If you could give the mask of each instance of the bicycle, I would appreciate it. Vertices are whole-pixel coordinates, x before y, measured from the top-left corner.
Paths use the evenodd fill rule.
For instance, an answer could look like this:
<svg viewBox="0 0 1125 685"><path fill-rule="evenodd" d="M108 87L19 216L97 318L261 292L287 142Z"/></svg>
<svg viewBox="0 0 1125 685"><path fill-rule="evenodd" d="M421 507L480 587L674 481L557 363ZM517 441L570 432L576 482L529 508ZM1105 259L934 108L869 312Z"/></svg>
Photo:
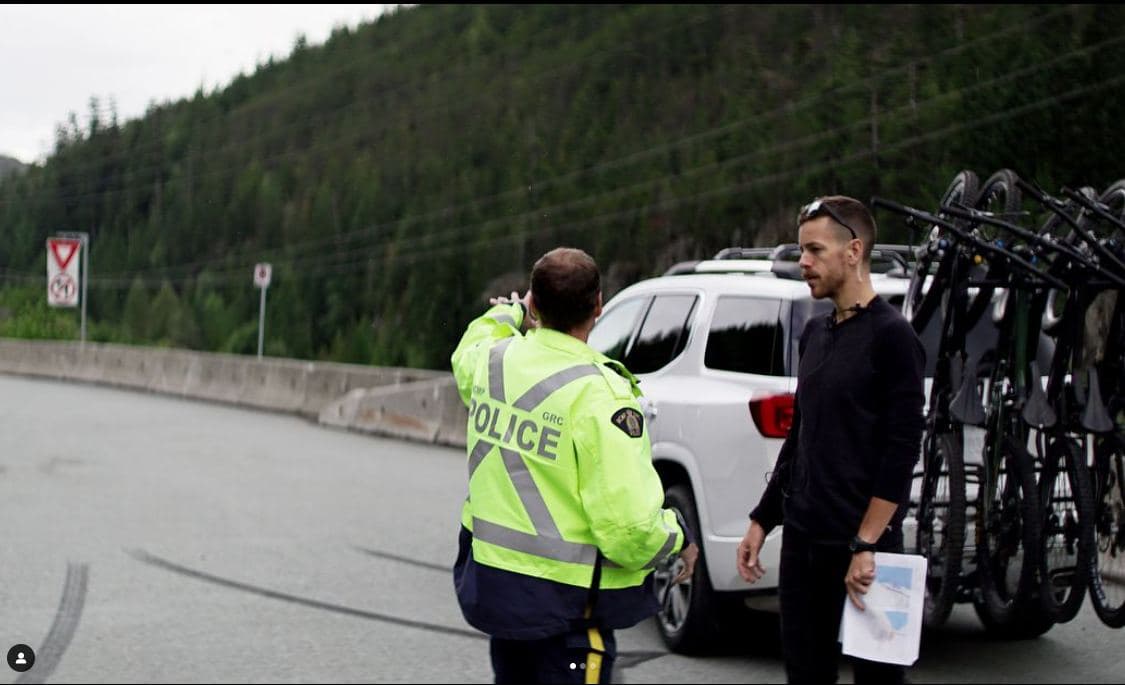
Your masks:
<svg viewBox="0 0 1125 685"><path fill-rule="evenodd" d="M920 337L928 337L932 329L937 335L937 357L927 374L933 377L922 442L921 471L914 474L914 480L920 482L917 502L911 502L916 524L914 548L928 559L923 620L927 627L938 627L946 621L962 589L962 569L965 540L966 496L962 422L964 417L955 417L950 411L950 402L957 389L964 360L968 326L963 317L969 298L964 275L976 267L956 234L933 223L923 243L916 251L917 257L903 305L903 312ZM975 198L979 182L975 173L964 169L956 175L943 194L939 205ZM936 326L929 326L936 311L942 314Z"/></svg>
<svg viewBox="0 0 1125 685"><path fill-rule="evenodd" d="M1106 408L1112 424L1110 431L1095 437L1092 448L1092 475L1094 505L1095 551L1089 565L1088 579L1091 601L1098 617L1107 626L1117 628L1125 626L1125 475L1125 362L1121 359L1125 351L1125 305L1118 290L1102 293L1102 303L1112 314L1103 320L1103 330L1094 330L1093 337L1106 340L1102 356L1091 366L1104 381ZM1087 198L1075 199L1097 220L1094 224L1109 228L1102 238L1087 234L1082 237L1092 249L1107 257L1105 264L1118 275L1125 274L1122 268L1125 257L1125 180L1120 180L1108 187L1094 203Z"/></svg>
<svg viewBox="0 0 1125 685"><path fill-rule="evenodd" d="M927 578L927 610L931 624L943 622L960 590L961 577L950 572L963 552L965 467L961 464L960 427L965 424L985 424L988 419L978 397L975 401L966 389L978 387L974 363L960 371L961 383L955 382L957 360L964 354L964 324L972 321L966 287L975 283L964 276L966 263L983 264L985 254L993 260L988 272L1005 271L1009 262L1036 274L1036 269L1021 258L960 228L949 220L880 198L873 198L872 204L906 216L908 223L935 226L963 247L946 253L931 286L930 293L941 293L946 304L939 359L942 368L935 371L935 385L931 393L931 411L927 418L928 435L923 447L923 483L918 509L918 550L930 557L937 546L936 571ZM977 533L996 528L996 524L988 525L992 512L1003 511L1010 517L1011 488L1003 478L1007 472L1031 474L1029 469L1019 470L1015 465L1004 468L980 468L978 475ZM999 602L990 602L984 620L995 627L1010 624L1009 617L991 607ZM1016 491L1035 508L1034 482L1019 477ZM977 543L977 551L985 560L1001 558L998 544L990 558L987 546ZM1035 547L1037 525L1021 526L1031 537L1023 543L1030 549ZM1010 281L1006 278L975 282L982 291ZM1005 495L995 504L989 504L983 495L996 492ZM947 485L948 504L940 500L942 483ZM1005 457L993 455L986 465L1006 461ZM939 520L943 524L940 541L937 533ZM1022 520L1024 512L1016 510L1016 516ZM947 514L944 519L939 518L943 508ZM950 397L954 388L959 388L957 395ZM1010 560L1005 556L1001 563L1006 565ZM977 302L983 297L978 291Z"/></svg>
<svg viewBox="0 0 1125 685"><path fill-rule="evenodd" d="M996 298L977 298L970 310L970 317L992 307L998 335L986 381L985 439L981 464L977 469L978 486L974 516L976 547L976 591L973 595L974 606L983 623L993 631L1013 637L1025 637L1044 633L1054 622L1035 602L1042 538L1035 456L1028 450L1030 427L1055 421L1041 385L1038 362L1039 329L1030 322L1048 286L1065 289L1066 284L1036 267L1035 235L998 217L1015 215L1020 209L1019 176L1005 169L994 173L984 185L972 208L943 206L940 211L972 224L977 235L995 249L985 278L976 284L982 288L996 288ZM971 399L974 407L979 403L978 378L966 368L961 395ZM1002 239L996 229L1004 229L1013 239Z"/></svg>
<svg viewBox="0 0 1125 685"><path fill-rule="evenodd" d="M1087 434L1106 429L1110 422L1101 407L1094 375L1093 393L1085 397L1083 412L1076 400L1080 392L1072 381L1082 366L1082 321L1089 303L1103 288L1124 285L1125 281L1104 272L1068 242L1055 239L1051 230L1060 223L1058 215L1050 214L1037 235L1015 225L985 216L979 220L1001 227L1026 242L1037 259L1049 264L1046 272L1066 282L1067 290L1053 289L1032 299L1029 314L1032 324L1028 334L1033 337L1041 326L1056 338L1045 394L1034 381L1039 377L1038 364L1031 363L1030 389L1020 415L1034 435L1034 463L1038 471L1041 541L1038 552L1039 600L1043 615L1053 622L1068 622L1079 612L1087 583L1087 571L1093 547L1093 494L1086 463ZM1054 212L1062 211L1063 204L1048 202L1045 194L1020 180L1019 185ZM1062 297L1062 316L1054 316L1053 308Z"/></svg>

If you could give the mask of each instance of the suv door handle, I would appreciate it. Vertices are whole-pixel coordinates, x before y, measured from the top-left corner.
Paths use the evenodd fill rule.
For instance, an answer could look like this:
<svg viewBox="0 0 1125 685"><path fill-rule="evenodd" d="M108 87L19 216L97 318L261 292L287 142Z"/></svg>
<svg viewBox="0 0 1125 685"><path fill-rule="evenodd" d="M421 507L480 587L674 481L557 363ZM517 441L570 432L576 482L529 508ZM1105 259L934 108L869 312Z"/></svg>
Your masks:
<svg viewBox="0 0 1125 685"><path fill-rule="evenodd" d="M640 402L644 415L650 422L656 419L659 412L656 403L650 399L641 396Z"/></svg>

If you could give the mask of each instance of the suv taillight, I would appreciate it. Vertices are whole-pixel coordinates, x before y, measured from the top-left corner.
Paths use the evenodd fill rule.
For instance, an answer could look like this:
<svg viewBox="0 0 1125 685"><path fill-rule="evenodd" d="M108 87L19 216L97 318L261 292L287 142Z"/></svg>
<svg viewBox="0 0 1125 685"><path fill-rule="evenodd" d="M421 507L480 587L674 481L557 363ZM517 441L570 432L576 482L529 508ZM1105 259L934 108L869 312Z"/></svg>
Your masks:
<svg viewBox="0 0 1125 685"><path fill-rule="evenodd" d="M749 408L755 424L762 435L769 438L785 438L792 424L794 409L794 394L782 394L749 401Z"/></svg>

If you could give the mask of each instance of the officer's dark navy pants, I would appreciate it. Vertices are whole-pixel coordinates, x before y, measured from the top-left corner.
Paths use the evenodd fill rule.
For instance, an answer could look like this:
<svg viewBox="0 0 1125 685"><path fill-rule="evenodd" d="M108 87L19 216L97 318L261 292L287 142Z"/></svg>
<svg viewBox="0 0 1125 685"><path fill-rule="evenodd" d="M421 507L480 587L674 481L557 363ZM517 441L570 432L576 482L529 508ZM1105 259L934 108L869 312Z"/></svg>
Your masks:
<svg viewBox="0 0 1125 685"><path fill-rule="evenodd" d="M788 683L837 683L840 650L838 636L846 589L844 580L853 555L846 546L815 544L804 535L789 528L784 528L779 573L782 643ZM904 682L905 668L900 666L856 659L852 659L856 683L900 684ZM902 552L901 532L897 540L880 542L879 551Z"/></svg>
<svg viewBox="0 0 1125 685"><path fill-rule="evenodd" d="M508 640L491 638L491 659L497 684L517 683L523 685L539 683L571 683L578 684L590 682L610 683L613 664L616 654L616 647L613 631L599 630L603 649L597 681L587 677L597 661L590 656L599 652L591 644L591 637L586 629L541 640Z"/></svg>

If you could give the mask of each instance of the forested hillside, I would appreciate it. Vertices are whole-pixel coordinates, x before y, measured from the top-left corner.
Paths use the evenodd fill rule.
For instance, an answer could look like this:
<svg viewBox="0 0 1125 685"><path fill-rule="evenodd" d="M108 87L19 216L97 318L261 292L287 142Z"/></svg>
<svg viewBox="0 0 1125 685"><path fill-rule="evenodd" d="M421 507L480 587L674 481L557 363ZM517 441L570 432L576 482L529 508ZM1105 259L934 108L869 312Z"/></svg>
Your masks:
<svg viewBox="0 0 1125 685"><path fill-rule="evenodd" d="M17 159L0 154L0 179L10 174L22 172L24 165Z"/></svg>
<svg viewBox="0 0 1125 685"><path fill-rule="evenodd" d="M287 59L266 64L216 91L152 107L142 119L120 122L94 99L88 113L63 118L52 157L0 182L0 336L77 337L77 314L45 307L45 238L60 231L89 231L92 240L89 310L91 339L249 353L256 347L258 295L250 280L255 262L273 263L266 333L266 354L389 365L443 368L464 324L481 310L489 294L519 287L535 257L557 244L578 245L594 254L607 277L607 294L683 259L705 257L723 247L791 240L797 207L817 195L838 192L866 199L875 193L930 207L958 168L972 168L983 176L1007 165L1052 190L1063 184L1106 186L1125 174L1117 127L1125 120L1123 6L566 6L417 6L352 30L338 29L323 46L298 41ZM880 216L884 239L911 239L890 216Z"/></svg>

